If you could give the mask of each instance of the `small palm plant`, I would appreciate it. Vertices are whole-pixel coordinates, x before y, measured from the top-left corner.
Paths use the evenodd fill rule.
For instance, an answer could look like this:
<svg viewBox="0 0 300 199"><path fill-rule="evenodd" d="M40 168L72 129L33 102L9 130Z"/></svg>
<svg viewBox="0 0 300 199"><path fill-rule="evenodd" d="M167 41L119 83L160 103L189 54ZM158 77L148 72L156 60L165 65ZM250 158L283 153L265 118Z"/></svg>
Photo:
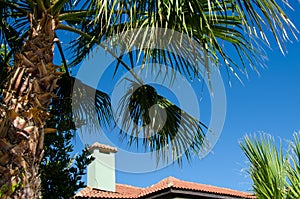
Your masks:
<svg viewBox="0 0 300 199"><path fill-rule="evenodd" d="M294 135L294 141L289 143L289 149L283 154L283 148L281 144L277 147L273 137L267 134L263 134L250 136L245 136L244 140L240 144L243 151L250 163L249 174L253 182L253 190L258 199L269 199L300 198L300 161L299 163L300 155L300 146L299 133Z"/></svg>
<svg viewBox="0 0 300 199"><path fill-rule="evenodd" d="M291 144L290 161L287 174L288 174L288 178L290 185L288 188L288 197L286 197L290 199L295 198L300 198L300 133L294 135L294 140Z"/></svg>

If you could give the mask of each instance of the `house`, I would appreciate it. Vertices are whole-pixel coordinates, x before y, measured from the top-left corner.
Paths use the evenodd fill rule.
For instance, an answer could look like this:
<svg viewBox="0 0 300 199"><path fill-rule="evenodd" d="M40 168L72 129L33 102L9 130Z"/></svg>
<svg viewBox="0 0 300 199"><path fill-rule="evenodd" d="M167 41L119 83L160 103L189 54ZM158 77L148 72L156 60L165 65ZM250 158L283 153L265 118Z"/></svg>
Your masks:
<svg viewBox="0 0 300 199"><path fill-rule="evenodd" d="M249 193L208 185L185 181L172 177L168 177L153 185L145 188L138 187L122 184L115 183L115 154L118 150L116 148L101 144L95 143L90 148L91 153L95 157L95 161L88 166L87 182L88 186L77 193L74 197L74 199L97 199L104 198L108 199L112 198L127 199L187 199L195 198L204 199L239 199L243 198L246 199L255 198L255 196Z"/></svg>

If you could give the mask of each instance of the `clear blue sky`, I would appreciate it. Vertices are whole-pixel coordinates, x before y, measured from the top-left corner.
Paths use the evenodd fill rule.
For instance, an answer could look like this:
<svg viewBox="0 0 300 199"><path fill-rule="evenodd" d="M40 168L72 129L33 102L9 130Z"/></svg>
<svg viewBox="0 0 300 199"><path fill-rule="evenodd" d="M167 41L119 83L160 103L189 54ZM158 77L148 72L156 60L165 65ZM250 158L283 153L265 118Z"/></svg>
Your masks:
<svg viewBox="0 0 300 199"><path fill-rule="evenodd" d="M251 190L251 181L245 170L247 167L247 160L240 148L238 143L246 133L262 132L266 132L284 140L291 139L294 132L300 130L300 42L294 41L294 44L287 44L288 54L283 56L276 45L272 43L272 50L267 50L269 61L265 62L268 68L264 69L260 68L260 77L254 71L249 70L249 79L243 78L244 86L236 80L232 82L231 88L225 81L225 85L227 100L227 104L226 121L221 136L213 150L213 152L201 160L197 158L193 159L189 165L185 160L181 169L175 164L153 172L137 174L117 171L117 182L142 187L149 186L157 182L166 177L171 176L185 180L224 187L246 191ZM300 4L294 1L295 12L289 12L289 14L298 28L300 28ZM117 158L116 164L125 164L119 160L122 160ZM140 163L134 166L144 166Z"/></svg>

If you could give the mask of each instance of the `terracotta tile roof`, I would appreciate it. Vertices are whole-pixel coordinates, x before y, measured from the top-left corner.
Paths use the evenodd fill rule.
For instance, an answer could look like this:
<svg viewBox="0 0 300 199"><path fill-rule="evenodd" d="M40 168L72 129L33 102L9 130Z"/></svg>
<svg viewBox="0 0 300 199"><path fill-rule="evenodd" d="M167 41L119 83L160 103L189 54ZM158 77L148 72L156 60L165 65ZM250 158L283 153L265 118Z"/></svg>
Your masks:
<svg viewBox="0 0 300 199"><path fill-rule="evenodd" d="M183 190L197 191L201 192L212 193L223 195L234 196L244 198L255 198L254 196L249 193L239 191L235 190L208 185L185 181L172 177L168 177L159 182L158 183L144 189L142 193L139 194L139 196L143 196L162 190L167 188L171 188Z"/></svg>
<svg viewBox="0 0 300 199"><path fill-rule="evenodd" d="M224 196L231 196L239 198L247 198L252 199L256 198L255 196L250 194L251 193L244 192L208 185L185 181L172 177L168 177L157 183L151 186L145 188L141 188L122 184L116 184L116 192L111 192L95 189L88 187L82 190L76 194L75 198L144 198L151 194L152 195L156 193L165 189L170 189L170 188L178 190L182 190L199 192L217 194Z"/></svg>
<svg viewBox="0 0 300 199"><path fill-rule="evenodd" d="M117 148L109 146L110 145L101 144L97 142L96 142L91 146L89 147L89 151L91 151L95 149L98 149L102 152L111 152L115 153L117 152Z"/></svg>
<svg viewBox="0 0 300 199"><path fill-rule="evenodd" d="M88 186L80 191L75 195L75 198L118 198L136 198L143 189L143 188L136 187L128 185L121 184L117 184L116 186L116 190L115 192L105 191L97 189L94 189L89 186Z"/></svg>

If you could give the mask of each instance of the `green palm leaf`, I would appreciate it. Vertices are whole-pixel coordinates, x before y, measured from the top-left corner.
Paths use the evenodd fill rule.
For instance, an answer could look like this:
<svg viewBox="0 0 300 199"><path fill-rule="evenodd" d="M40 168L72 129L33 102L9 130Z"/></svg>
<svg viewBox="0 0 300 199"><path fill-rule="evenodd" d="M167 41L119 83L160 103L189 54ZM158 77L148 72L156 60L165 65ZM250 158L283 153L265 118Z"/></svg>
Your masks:
<svg viewBox="0 0 300 199"><path fill-rule="evenodd" d="M121 134L128 140L129 146L134 142L138 146L140 140L146 149L156 154L157 161L162 160L166 161L170 160L173 161L177 160L179 164L181 163L183 154L189 160L193 154L199 155L199 153L206 143L204 143L205 133L204 129L208 130L207 127L197 119L185 112L165 98L157 93L155 88L149 85L140 86L139 84L133 84L132 87L123 97L118 108L117 113L120 117L117 123L120 122L122 127Z"/></svg>
<svg viewBox="0 0 300 199"><path fill-rule="evenodd" d="M110 98L106 93L94 89L84 84L80 81L76 79L76 86L74 86L75 78L65 75L59 82L59 87L57 90L57 95L58 99L62 104L66 99L70 109L66 110L66 114L72 114L73 116L74 128L79 129L77 128L83 127L87 132L96 131L100 131L99 127L106 127L110 125L113 121Z"/></svg>

